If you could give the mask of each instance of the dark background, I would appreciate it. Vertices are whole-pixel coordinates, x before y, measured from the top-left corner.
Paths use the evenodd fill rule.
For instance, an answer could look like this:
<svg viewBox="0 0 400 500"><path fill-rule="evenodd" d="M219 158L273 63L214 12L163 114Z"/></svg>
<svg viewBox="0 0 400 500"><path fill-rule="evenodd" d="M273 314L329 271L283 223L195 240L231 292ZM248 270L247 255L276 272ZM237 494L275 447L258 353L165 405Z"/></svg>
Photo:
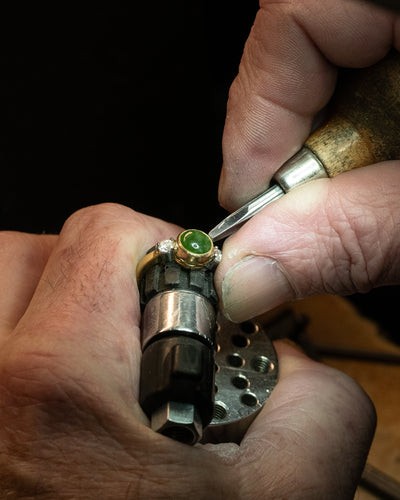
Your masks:
<svg viewBox="0 0 400 500"><path fill-rule="evenodd" d="M171 2L130 2L128 6L121 2L74 7L55 1L50 9L35 2L24 3L0 13L1 123L0 148L3 189L0 208L0 227L35 232L59 232L66 217L80 207L107 201L123 203L135 209L182 225L210 230L224 214L217 202L217 189L221 160L221 138L228 88L237 71L242 50L257 9L257 0L191 2L175 0Z"/></svg>
<svg viewBox="0 0 400 500"><path fill-rule="evenodd" d="M228 89L237 71L243 47L258 7L257 0L205 0L198 2L175 0L171 2L114 2L94 4L53 2L50 7L36 2L15 2L0 8L0 163L1 175L0 228L41 233L59 232L65 219L75 210L88 205L110 201L125 204L137 210L181 225L209 230L226 214L217 203L217 188L221 161L221 140ZM361 309L379 321L387 331L397 334L397 319L390 303L399 298L398 287L378 290L364 296L356 295L352 299Z"/></svg>

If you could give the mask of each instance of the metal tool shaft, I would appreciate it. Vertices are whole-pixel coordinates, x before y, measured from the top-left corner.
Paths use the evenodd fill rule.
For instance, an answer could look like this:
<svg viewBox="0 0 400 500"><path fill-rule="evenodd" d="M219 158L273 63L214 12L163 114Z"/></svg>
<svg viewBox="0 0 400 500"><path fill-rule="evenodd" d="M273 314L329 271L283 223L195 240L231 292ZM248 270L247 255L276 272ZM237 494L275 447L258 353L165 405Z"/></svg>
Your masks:
<svg viewBox="0 0 400 500"><path fill-rule="evenodd" d="M346 171L365 166L382 161L400 159L400 54L393 49L387 57L374 66L353 72L340 82L335 98L330 119L309 137L302 149L284 164L273 176L274 185L229 216L210 231L209 235L215 242L233 233L246 221L262 210L266 206L297 186L322 177L334 177Z"/></svg>
<svg viewBox="0 0 400 500"><path fill-rule="evenodd" d="M220 240L229 236L245 223L248 220L270 203L282 197L285 193L278 185L275 185L246 204L231 214L209 232L209 235L214 242Z"/></svg>
<svg viewBox="0 0 400 500"><path fill-rule="evenodd" d="M285 163L276 173L273 178L275 183L271 187L227 217L223 221L210 231L209 235L215 242L232 234L248 220L263 209L264 207L280 198L286 193L292 189L311 180L329 177L324 167L315 155L306 147L304 147Z"/></svg>

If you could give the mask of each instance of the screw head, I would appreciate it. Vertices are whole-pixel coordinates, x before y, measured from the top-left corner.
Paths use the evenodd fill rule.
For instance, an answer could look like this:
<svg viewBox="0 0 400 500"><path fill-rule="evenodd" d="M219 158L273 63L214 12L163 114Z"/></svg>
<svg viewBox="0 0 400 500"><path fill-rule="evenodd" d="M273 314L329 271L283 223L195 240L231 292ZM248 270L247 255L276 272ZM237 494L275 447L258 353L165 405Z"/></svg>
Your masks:
<svg viewBox="0 0 400 500"><path fill-rule="evenodd" d="M151 417L151 428L155 431L186 444L192 445L198 442L202 436L202 424L201 419L194 405L188 403L184 403L169 401L153 413Z"/></svg>

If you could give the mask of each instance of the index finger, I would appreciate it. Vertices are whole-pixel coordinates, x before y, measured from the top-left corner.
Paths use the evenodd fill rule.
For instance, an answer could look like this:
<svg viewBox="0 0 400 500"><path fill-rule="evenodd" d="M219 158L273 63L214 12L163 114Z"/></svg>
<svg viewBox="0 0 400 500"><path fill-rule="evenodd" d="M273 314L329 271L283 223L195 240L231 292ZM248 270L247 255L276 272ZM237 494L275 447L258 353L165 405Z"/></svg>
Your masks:
<svg viewBox="0 0 400 500"><path fill-rule="evenodd" d="M323 3L316 0L277 2L262 0L254 25L247 41L238 74L230 89L223 140L223 153L224 161L220 179L219 194L221 204L230 210L235 209L265 189L275 171L300 148L310 132L313 118L328 102L334 91L338 66L359 68L371 65L380 60L393 45L400 49L400 18L394 14L369 4L350 0L327 0Z"/></svg>

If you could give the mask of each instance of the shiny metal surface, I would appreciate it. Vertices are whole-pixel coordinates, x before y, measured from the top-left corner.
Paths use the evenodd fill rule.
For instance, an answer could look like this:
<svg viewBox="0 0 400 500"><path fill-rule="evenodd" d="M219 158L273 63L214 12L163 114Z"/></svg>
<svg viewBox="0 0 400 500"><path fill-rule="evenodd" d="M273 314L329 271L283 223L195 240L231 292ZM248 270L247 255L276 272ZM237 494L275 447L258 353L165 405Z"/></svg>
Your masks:
<svg viewBox="0 0 400 500"><path fill-rule="evenodd" d="M213 306L202 296L191 291L181 290L170 290L156 294L147 304L142 317L142 350L153 336L171 331L178 332L180 331L200 336L207 340L211 345L214 345L215 313Z"/></svg>
<svg viewBox="0 0 400 500"><path fill-rule="evenodd" d="M239 441L270 395L278 380L278 359L273 345L266 332L258 323L250 321L240 324L231 323L220 314L217 319L218 327L216 337L217 351L215 357L216 372L215 377L215 394L214 417L210 424L205 431L204 442Z"/></svg>
<svg viewBox="0 0 400 500"><path fill-rule="evenodd" d="M151 428L155 431L186 444L192 445L198 442L202 436L202 422L194 405L188 403L184 403L169 401L152 414L151 419Z"/></svg>
<svg viewBox="0 0 400 500"><path fill-rule="evenodd" d="M273 178L277 184L272 186L266 191L247 203L243 206L227 217L210 231L209 235L213 241L217 241L226 237L237 231L245 222L263 209L264 207L280 198L293 188L301 185L315 179L328 177L326 170L322 164L309 148L304 147L286 162L282 166L275 174Z"/></svg>
<svg viewBox="0 0 400 500"><path fill-rule="evenodd" d="M275 180L283 190L285 193L296 187L316 179L329 177L323 165L310 149L304 147L286 162L282 166L274 175Z"/></svg>
<svg viewBox="0 0 400 500"><path fill-rule="evenodd" d="M248 220L270 203L282 197L285 193L278 185L275 185L270 188L231 214L209 232L209 236L214 242L227 237L232 234Z"/></svg>

